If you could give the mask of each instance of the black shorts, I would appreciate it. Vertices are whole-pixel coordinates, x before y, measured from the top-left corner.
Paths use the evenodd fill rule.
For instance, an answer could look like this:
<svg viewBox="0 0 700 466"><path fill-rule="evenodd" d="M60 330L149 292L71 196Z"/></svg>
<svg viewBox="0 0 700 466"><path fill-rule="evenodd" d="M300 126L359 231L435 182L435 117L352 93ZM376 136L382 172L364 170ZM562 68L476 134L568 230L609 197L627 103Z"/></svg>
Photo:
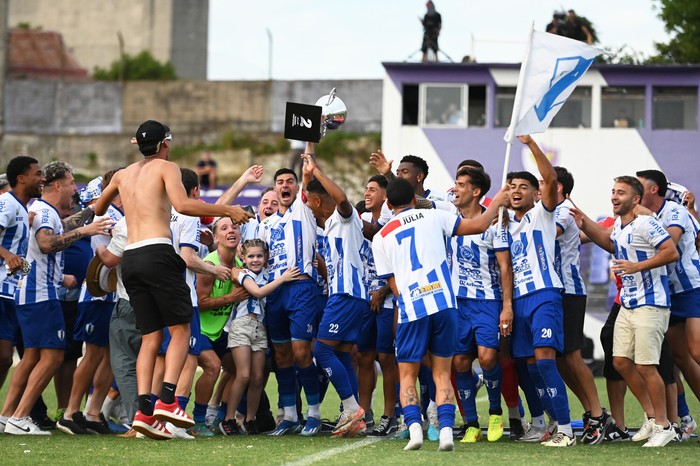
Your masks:
<svg viewBox="0 0 700 466"><path fill-rule="evenodd" d="M171 245L159 243L125 250L122 259L122 274L124 285L129 296L130 303L134 309L137 327L143 335L158 331L167 326L190 323L193 316L193 307L190 296L190 290L185 281L186 264Z"/></svg>
<svg viewBox="0 0 700 466"><path fill-rule="evenodd" d="M666 386L675 383L674 368L674 362L670 345L668 341L668 337L664 337L661 347L661 351L658 366L657 364L657 369Z"/></svg>
<svg viewBox="0 0 700 466"><path fill-rule="evenodd" d="M78 305L78 301L60 301L61 306L64 319L66 332L65 333L66 343L64 359L66 361L79 359L82 355L83 342L75 340L73 331L79 312Z"/></svg>
<svg viewBox="0 0 700 466"><path fill-rule="evenodd" d="M584 325L586 306L586 295L571 295L565 294L562 296L563 318L564 342L564 353L568 353L583 349L585 345Z"/></svg>
<svg viewBox="0 0 700 466"><path fill-rule="evenodd" d="M608 317L601 330L600 337L601 344L604 352L604 362L603 373L606 380L617 381L623 380L623 378L615 369L613 365L613 338L615 322L617 318L621 306L617 303L613 303Z"/></svg>

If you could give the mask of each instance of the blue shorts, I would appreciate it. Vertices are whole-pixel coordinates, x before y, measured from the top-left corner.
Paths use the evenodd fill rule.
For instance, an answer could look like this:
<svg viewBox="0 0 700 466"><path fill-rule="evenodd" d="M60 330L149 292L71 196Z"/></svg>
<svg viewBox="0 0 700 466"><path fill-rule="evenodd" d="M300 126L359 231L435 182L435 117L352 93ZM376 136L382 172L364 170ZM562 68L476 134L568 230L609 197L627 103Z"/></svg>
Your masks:
<svg viewBox="0 0 700 466"><path fill-rule="evenodd" d="M457 339L457 309L448 308L415 321L397 324L396 335L396 352L397 362L420 362L428 351L439 357L450 357L454 356Z"/></svg>
<svg viewBox="0 0 700 466"><path fill-rule="evenodd" d="M109 347L109 328L112 312L116 303L109 301L88 301L78 303L78 315L73 328L73 332L74 340L91 344L100 347Z"/></svg>
<svg viewBox="0 0 700 466"><path fill-rule="evenodd" d="M66 332L63 314L59 300L49 300L37 303L21 305L17 305L17 318L22 335L25 348L42 348L59 349L64 350L66 346Z"/></svg>
<svg viewBox="0 0 700 466"><path fill-rule="evenodd" d="M206 351L214 351L221 360L228 351L228 332L223 331L217 340L213 341L205 335L201 335L200 342L200 353Z"/></svg>
<svg viewBox="0 0 700 466"><path fill-rule="evenodd" d="M294 340L311 341L315 336L318 308L318 287L315 281L309 280L287 282L267 297L266 314L269 338L274 343L285 343Z"/></svg>
<svg viewBox="0 0 700 466"><path fill-rule="evenodd" d="M457 298L458 312L458 333L457 346L455 350L455 354L477 354L477 346L499 350L500 346L499 338L500 334L499 330L500 314L503 305L500 301L471 299L463 299Z"/></svg>
<svg viewBox="0 0 700 466"><path fill-rule="evenodd" d="M700 317L700 288L679 294L672 295L670 299L671 303L671 319L678 321L683 321L688 318L696 318Z"/></svg>
<svg viewBox="0 0 700 466"><path fill-rule="evenodd" d="M363 299L357 298L347 295L333 295L329 297L322 319L319 324L317 339L356 343L362 323L362 317L367 305L367 301Z"/></svg>
<svg viewBox="0 0 700 466"><path fill-rule="evenodd" d="M190 323L190 327L191 333L189 347L189 354L197 356L201 353L201 338L202 340L200 321L200 316L197 305L195 306L192 320ZM164 355L167 351L171 338L168 328L167 327L163 329L163 341L158 355Z"/></svg>
<svg viewBox="0 0 700 466"><path fill-rule="evenodd" d="M563 349L563 312L561 292L557 289L543 289L513 300L513 310L514 314L513 331L511 338L511 350L514 358L525 358L534 356L534 348L543 347L550 347L561 353Z"/></svg>
<svg viewBox="0 0 700 466"><path fill-rule="evenodd" d="M11 341L13 345L17 343L19 327L16 315L16 308L14 299L0 297L0 340Z"/></svg>
<svg viewBox="0 0 700 466"><path fill-rule="evenodd" d="M395 354L393 326L394 320L394 312L393 308L382 308L378 315L369 308L369 302L366 308L364 311L362 323L359 336L357 342L358 352L366 352L375 350L379 353L388 354Z"/></svg>

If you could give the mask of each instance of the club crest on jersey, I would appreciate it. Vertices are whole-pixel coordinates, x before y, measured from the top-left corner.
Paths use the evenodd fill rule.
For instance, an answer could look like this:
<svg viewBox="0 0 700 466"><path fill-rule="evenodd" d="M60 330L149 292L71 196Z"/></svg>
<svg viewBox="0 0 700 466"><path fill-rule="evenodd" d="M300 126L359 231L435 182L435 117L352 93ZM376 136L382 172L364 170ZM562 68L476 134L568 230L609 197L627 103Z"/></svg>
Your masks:
<svg viewBox="0 0 700 466"><path fill-rule="evenodd" d="M521 258L525 256L525 250L523 242L519 240L515 240L511 245L511 254L514 260L517 259Z"/></svg>
<svg viewBox="0 0 700 466"><path fill-rule="evenodd" d="M284 231L282 227L276 228L272 227L274 228L270 228L270 242L280 241L284 239Z"/></svg>
<svg viewBox="0 0 700 466"><path fill-rule="evenodd" d="M479 262L477 257L475 255L473 250L469 246L461 245L458 250L458 260L470 263L472 266L477 267L479 266Z"/></svg>

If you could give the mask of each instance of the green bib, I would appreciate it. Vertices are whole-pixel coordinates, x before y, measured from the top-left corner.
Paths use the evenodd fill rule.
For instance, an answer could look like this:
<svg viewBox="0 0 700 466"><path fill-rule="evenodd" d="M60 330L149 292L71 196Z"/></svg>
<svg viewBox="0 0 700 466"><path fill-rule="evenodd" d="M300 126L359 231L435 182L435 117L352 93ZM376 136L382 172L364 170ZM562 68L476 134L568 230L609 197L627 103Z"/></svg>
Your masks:
<svg viewBox="0 0 700 466"><path fill-rule="evenodd" d="M212 309L204 311L200 311L201 333L207 337L212 341L216 341L220 337L232 311L233 304L231 303L216 309ZM232 280L223 282L216 278L209 297L216 298L232 293L235 285ZM218 253L218 251L213 251L204 258L204 261L212 263L216 265L221 265ZM242 263L237 256L234 263L238 267L242 267Z"/></svg>

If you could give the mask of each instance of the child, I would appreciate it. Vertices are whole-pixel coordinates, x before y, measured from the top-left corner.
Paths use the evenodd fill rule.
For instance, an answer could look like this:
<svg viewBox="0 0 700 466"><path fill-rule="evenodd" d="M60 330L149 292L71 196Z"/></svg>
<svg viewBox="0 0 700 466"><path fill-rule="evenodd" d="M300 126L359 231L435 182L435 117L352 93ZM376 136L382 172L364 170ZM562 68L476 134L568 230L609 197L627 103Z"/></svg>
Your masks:
<svg viewBox="0 0 700 466"><path fill-rule="evenodd" d="M247 397L247 412L244 428L248 434L257 434L255 415L262 395L267 345L267 333L263 323L264 315L265 298L284 283L295 279L301 273L297 267L289 269L272 282L268 283L265 268L269 256L267 243L259 238L243 242L241 252L246 268L233 270L240 270L236 278L251 296L237 305L227 324L229 334L228 345L231 350L236 372L229 399L226 420L221 423L221 431L226 435L238 434L238 428L235 418L235 411L242 397L244 391L248 386Z"/></svg>

